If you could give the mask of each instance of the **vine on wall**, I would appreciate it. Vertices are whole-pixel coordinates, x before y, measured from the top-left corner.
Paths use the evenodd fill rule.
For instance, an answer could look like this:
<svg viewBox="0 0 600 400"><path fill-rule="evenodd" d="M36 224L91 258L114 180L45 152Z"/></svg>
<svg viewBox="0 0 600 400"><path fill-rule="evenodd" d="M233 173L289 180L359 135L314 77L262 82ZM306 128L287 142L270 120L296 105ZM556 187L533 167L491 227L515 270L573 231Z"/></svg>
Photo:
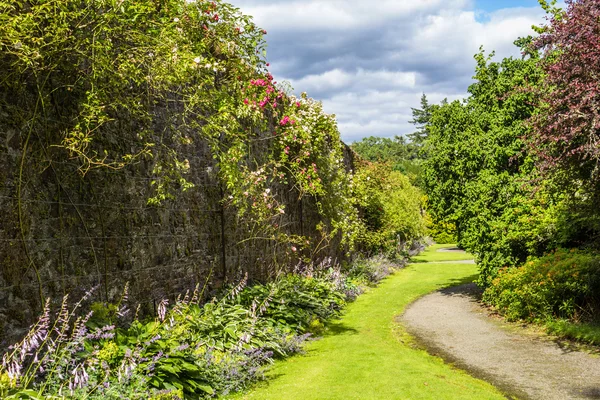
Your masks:
<svg viewBox="0 0 600 400"><path fill-rule="evenodd" d="M298 98L287 93L285 86L274 81L265 59L265 32L235 7L222 1L202 1L98 0L82 3L74 0L39 0L30 2L0 1L0 68L5 72L0 87L5 96L0 101L0 106L20 135L23 166L30 155L33 141L49 160L67 158L76 163L82 177L97 169L118 170L141 164L151 175L152 196L148 200L149 205L159 206L177 200L177 195L193 187L191 162L175 149L202 141L209 144L221 185L222 205L236 210L238 222L248 233L248 239L263 239L286 245L290 254L309 261L331 243L353 250L360 246L369 230L362 215L363 204L356 200L352 172L344 159L344 150L334 116L324 113L322 105L305 94ZM317 209L322 220L316 227L320 235L291 234L285 228L287 210L282 199L285 191L296 193L300 207L304 199ZM19 178L17 191L19 198L24 179Z"/></svg>

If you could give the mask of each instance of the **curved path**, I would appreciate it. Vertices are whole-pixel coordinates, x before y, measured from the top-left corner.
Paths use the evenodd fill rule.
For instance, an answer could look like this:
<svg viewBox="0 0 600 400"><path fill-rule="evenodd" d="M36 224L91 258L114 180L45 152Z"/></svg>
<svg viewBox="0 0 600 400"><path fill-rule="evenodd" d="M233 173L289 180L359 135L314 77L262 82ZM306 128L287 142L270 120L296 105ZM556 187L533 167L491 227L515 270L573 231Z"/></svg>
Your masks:
<svg viewBox="0 0 600 400"><path fill-rule="evenodd" d="M479 377L491 382L504 391L519 398L552 400L579 399L600 399L600 357L580 351L574 351L560 346L542 334L527 333L523 330L489 317L487 310L476 301L477 288L473 283L439 291L421 298L407 308L401 319L409 333L417 337L419 342L431 352L436 354Z"/></svg>

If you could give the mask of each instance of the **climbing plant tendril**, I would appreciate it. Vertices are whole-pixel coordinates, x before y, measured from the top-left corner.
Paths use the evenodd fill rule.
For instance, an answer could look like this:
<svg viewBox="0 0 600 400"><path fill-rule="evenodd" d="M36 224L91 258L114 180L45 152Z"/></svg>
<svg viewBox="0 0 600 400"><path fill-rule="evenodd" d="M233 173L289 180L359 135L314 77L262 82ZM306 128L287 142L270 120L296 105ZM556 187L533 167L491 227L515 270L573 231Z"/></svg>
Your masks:
<svg viewBox="0 0 600 400"><path fill-rule="evenodd" d="M282 185L290 185L297 191L299 200L309 196L328 223L320 226L323 245L337 234L351 248L361 228L357 210L351 200L351 175L343 161L343 148L334 117L324 113L321 104L304 95L300 99L290 95L284 85L275 83L265 60L265 31L257 27L250 18L231 5L221 2L171 0L162 2L102 0L87 2L49 0L30 2L0 2L0 48L4 55L0 65L5 74L0 84L6 96L2 103L17 127L27 126L45 145L50 158L67 156L77 162L82 177L95 169L120 169L137 164L151 165L153 194L147 201L152 206L176 199L177 193L194 187L188 179L190 164L171 145L191 145L199 140L207 142L217 163L216 171L224 187L224 205L236 207L242 220L255 237L307 245L302 238L285 237L279 228L286 209L277 198ZM267 142L268 151L257 150L257 144ZM11 102L19 97L19 105Z"/></svg>

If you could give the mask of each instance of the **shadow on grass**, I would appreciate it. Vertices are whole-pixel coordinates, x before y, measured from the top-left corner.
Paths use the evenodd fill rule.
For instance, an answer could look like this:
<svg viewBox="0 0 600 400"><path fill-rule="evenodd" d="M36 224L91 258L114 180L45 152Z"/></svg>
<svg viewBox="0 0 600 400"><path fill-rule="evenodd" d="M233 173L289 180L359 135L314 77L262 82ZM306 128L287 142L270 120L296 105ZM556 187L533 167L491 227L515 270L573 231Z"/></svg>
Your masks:
<svg viewBox="0 0 600 400"><path fill-rule="evenodd" d="M420 263L427 264L451 264L455 263L457 264L461 264L466 262L473 263L473 258L460 259L452 260L453 259L447 260L432 260L420 258L413 258L409 259L408 264L422 264Z"/></svg>
<svg viewBox="0 0 600 400"><path fill-rule="evenodd" d="M439 252L460 252L464 253L465 251L455 246L453 247L443 247L437 250Z"/></svg>
<svg viewBox="0 0 600 400"><path fill-rule="evenodd" d="M600 386L596 387L592 387L584 388L580 393L591 399L600 399Z"/></svg>
<svg viewBox="0 0 600 400"><path fill-rule="evenodd" d="M479 275L477 273L472 275L461 278L457 278L451 279L444 283L439 286L440 291L444 294L452 295L453 294L457 294L461 291L461 287L468 284L473 284L477 279Z"/></svg>
<svg viewBox="0 0 600 400"><path fill-rule="evenodd" d="M410 264L425 263L429 263L429 261L424 259L416 259L412 258L408 260L409 265Z"/></svg>
<svg viewBox="0 0 600 400"><path fill-rule="evenodd" d="M332 321L326 324L326 331L322 335L323 337L332 336L352 334L359 334L357 330L348 326L340 321Z"/></svg>

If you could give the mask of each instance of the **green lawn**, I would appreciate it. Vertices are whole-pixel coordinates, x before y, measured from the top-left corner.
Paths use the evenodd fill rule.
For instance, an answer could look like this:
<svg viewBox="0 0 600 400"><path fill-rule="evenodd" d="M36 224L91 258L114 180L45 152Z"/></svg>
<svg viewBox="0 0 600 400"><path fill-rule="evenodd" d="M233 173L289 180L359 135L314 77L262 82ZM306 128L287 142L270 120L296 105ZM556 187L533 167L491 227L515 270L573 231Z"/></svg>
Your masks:
<svg viewBox="0 0 600 400"><path fill-rule="evenodd" d="M276 363L268 374L268 380L248 392L231 397L237 399L408 399L504 399L501 393L492 386L446 364L442 360L414 347L402 327L395 320L403 311L406 306L419 297L439 288L472 280L476 277L476 266L468 264L426 264L422 262L429 259L437 261L456 260L456 254L435 252L441 246L432 246L419 257L420 263L410 265L384 281L381 285L360 297L357 301L349 305L343 317L330 325L329 333L320 340L312 342L306 347L307 353Z"/></svg>
<svg viewBox="0 0 600 400"><path fill-rule="evenodd" d="M455 245L443 244L437 244L430 247L424 252L418 256L413 257L412 261L417 263L422 262L452 261L457 261L464 260L473 259L473 256L469 254L461 252L437 252L438 249L443 248L455 248Z"/></svg>

